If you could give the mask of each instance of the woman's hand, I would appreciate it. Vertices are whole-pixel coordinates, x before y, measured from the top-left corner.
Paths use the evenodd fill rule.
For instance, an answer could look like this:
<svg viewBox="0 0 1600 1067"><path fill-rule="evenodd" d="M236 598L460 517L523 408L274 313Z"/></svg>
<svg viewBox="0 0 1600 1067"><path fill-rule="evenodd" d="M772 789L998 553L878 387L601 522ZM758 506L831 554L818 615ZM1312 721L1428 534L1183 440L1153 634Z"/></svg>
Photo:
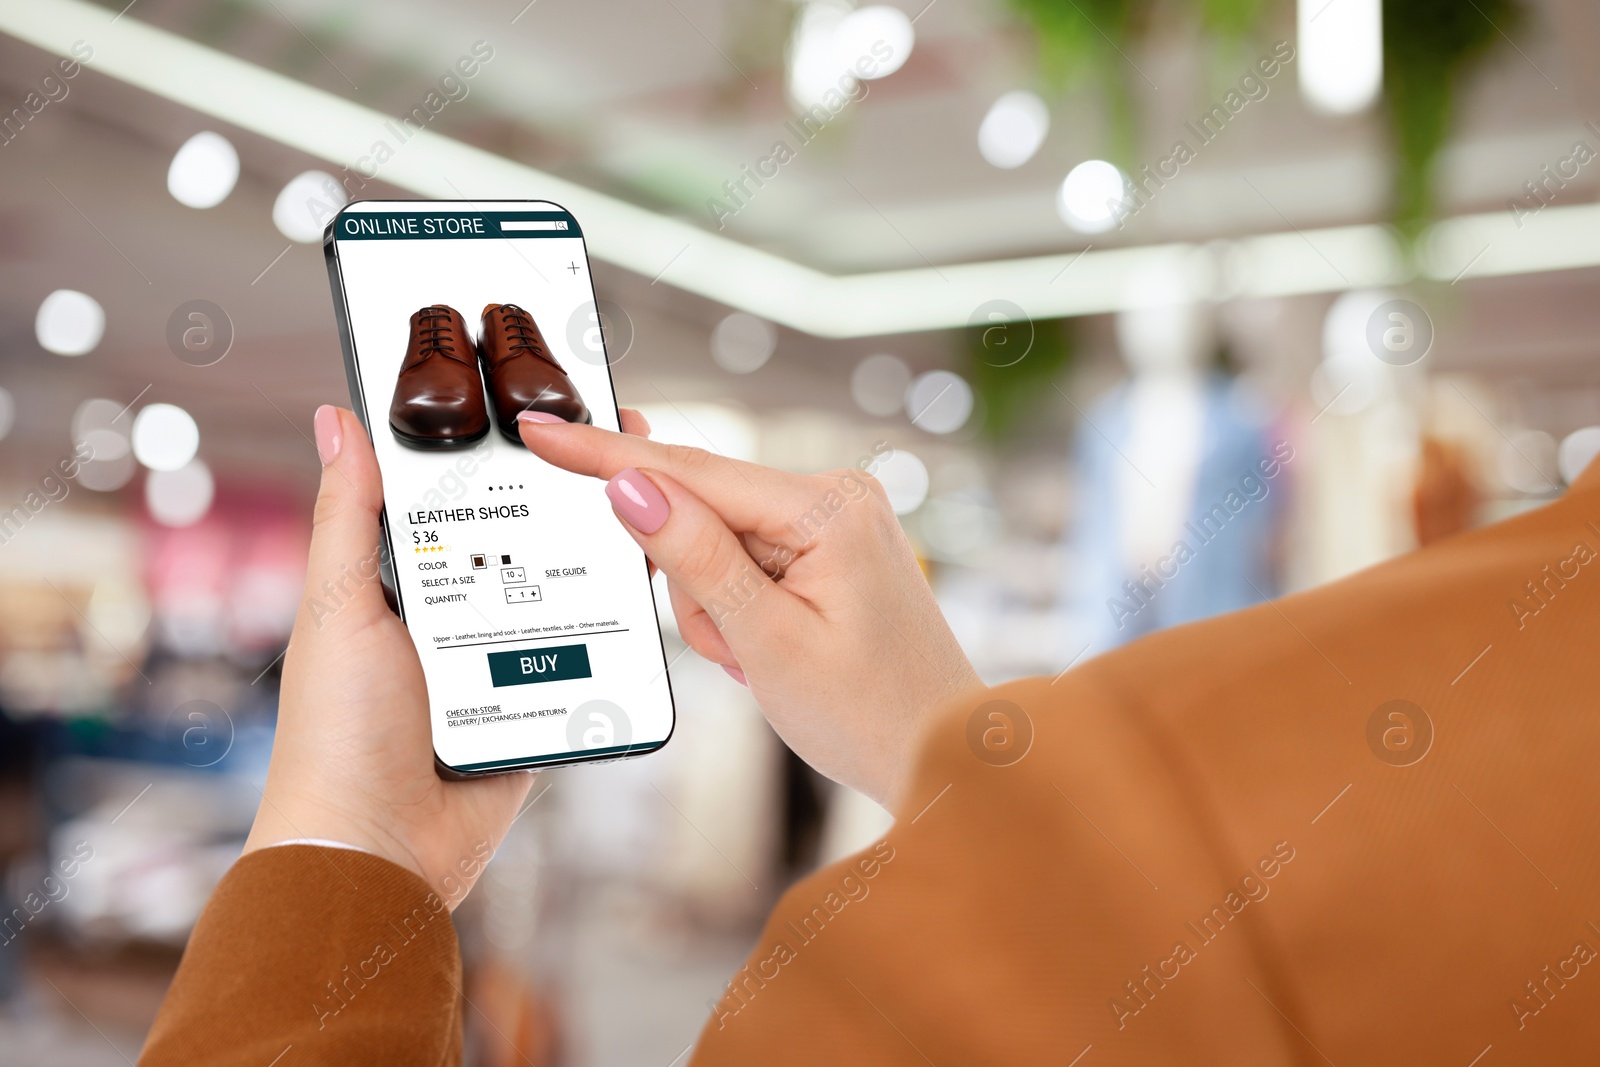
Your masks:
<svg viewBox="0 0 1600 1067"><path fill-rule="evenodd" d="M790 474L683 446L664 445L588 426L551 423L525 412L521 436L535 454L564 469L605 479L614 509L651 560L667 575L680 631L690 646L748 686L780 737L814 769L892 806L908 778L923 723L949 696L982 685L940 612L880 484L856 469L811 476Z"/></svg>
<svg viewBox="0 0 1600 1067"><path fill-rule="evenodd" d="M444 782L435 773L428 699L423 673L410 633L388 605L379 578L379 514L382 504L381 478L370 441L353 412L324 405L314 416L317 446L325 468L316 504L306 588L285 661L277 731L263 798L245 848L246 852L294 839L324 839L356 846L402 865L423 877L452 907L460 902L505 834L532 782L531 774L512 774L465 782ZM638 412L624 411L622 423L627 432L649 432Z"/></svg>

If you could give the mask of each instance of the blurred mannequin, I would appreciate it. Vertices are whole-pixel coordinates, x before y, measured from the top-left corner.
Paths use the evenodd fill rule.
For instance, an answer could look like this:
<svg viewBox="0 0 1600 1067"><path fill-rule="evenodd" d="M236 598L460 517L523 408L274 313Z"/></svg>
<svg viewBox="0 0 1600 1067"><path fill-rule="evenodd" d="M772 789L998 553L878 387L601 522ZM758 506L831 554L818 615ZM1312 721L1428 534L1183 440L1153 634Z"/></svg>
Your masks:
<svg viewBox="0 0 1600 1067"><path fill-rule="evenodd" d="M1192 509L1195 485L1205 433L1207 384L1202 368L1213 344L1212 324L1204 310L1195 304L1173 302L1123 311L1116 319L1116 336L1131 377L1124 390L1129 437L1123 449L1129 461L1113 469L1123 540L1123 568L1130 574L1165 553L1173 544Z"/></svg>
<svg viewBox="0 0 1600 1067"><path fill-rule="evenodd" d="M1298 546L1301 559L1295 582L1308 586L1334 580L1413 548L1416 529L1411 500L1419 463L1419 367L1395 367L1376 356L1365 333L1373 315L1396 293L1358 290L1340 294L1328 306L1321 329L1322 361L1311 378L1312 419L1308 426L1304 479L1306 506L1305 536ZM1480 425L1483 416L1453 387L1443 391L1446 403L1458 408L1469 426Z"/></svg>
<svg viewBox="0 0 1600 1067"><path fill-rule="evenodd" d="M1078 496L1067 602L1074 605L1078 647L1100 652L1161 628L1248 605L1275 591L1274 543L1285 475L1264 407L1243 386L1206 367L1216 342L1210 309L1194 299L1177 271L1157 271L1141 277L1116 325L1117 339L1131 376L1090 412L1077 440ZM1277 460L1274 478L1261 478L1258 465L1264 458Z"/></svg>

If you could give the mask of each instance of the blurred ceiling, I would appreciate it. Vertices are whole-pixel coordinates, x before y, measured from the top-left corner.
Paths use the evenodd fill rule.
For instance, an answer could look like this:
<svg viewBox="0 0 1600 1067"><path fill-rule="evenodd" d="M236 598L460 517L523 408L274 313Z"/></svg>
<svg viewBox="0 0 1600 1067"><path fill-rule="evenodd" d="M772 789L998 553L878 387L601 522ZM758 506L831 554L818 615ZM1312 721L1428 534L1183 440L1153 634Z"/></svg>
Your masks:
<svg viewBox="0 0 1600 1067"><path fill-rule="evenodd" d="M480 40L495 56L433 127L448 136L625 200L713 228L706 202L784 139L798 147L797 158L725 224L729 235L834 274L1073 251L1089 242L1063 227L1054 208L1055 189L1070 166L1108 150L1102 106L1091 93L1055 101L1051 135L1032 161L1011 172L991 167L977 153L976 130L989 105L1005 90L1038 87L1031 34L997 2L915 0L900 6L916 16L916 44L905 66L841 112L817 139L801 147L786 124L795 114L784 92L784 49L797 5L789 0L461 0L448 6L407 0L108 0L105 7L239 59L389 115L405 114ZM1381 123L1372 115L1351 119L1315 117L1300 102L1289 70L1258 105L1125 230L1094 242L1102 246L1189 241L1364 222L1382 218L1387 190ZM1566 154L1588 119L1600 119L1600 90L1591 56L1598 16L1584 0L1533 0L1536 15L1471 88L1444 169L1444 214L1499 210L1542 165ZM1153 163L1256 57L1242 56L1239 71L1203 68L1189 27L1177 22L1129 59L1143 75L1141 158ZM1262 28L1262 44L1295 38L1291 20ZM1588 174L1563 195L1570 203L1591 197L1595 178Z"/></svg>
<svg viewBox="0 0 1600 1067"><path fill-rule="evenodd" d="M324 161L94 72L92 66L0 153L0 382L25 401L1 463L15 479L70 447L66 427L74 406L88 395L178 402L200 417L208 462L222 469L305 472L311 407L346 397L319 247L291 244L271 226L271 202L287 179ZM434 128L448 138L712 233L706 199L769 150L792 114L783 91L783 54L795 6L785 0L534 0L461 0L446 7L393 0L122 0L104 7L107 24L132 19L386 115L408 112L478 40L495 49L467 98L442 112ZM918 19L911 60L850 107L730 221L723 235L824 273L944 268L986 259L1075 254L1090 243L1056 216L1055 191L1069 167L1105 152L1107 137L1093 96L1054 101L1050 139L1028 165L1002 172L978 156L975 130L999 93L1035 84L1032 40L997 1L943 0L901 5ZM1310 115L1285 76L1250 120L1220 139L1125 230L1093 239L1097 249L1270 234L1289 241L1318 228L1382 222L1387 183L1382 131L1377 118L1329 119ZM1536 15L1470 89L1443 165L1446 213L1497 212L1600 118L1596 14L1587 0L1535 0ZM946 332L828 342L787 331L772 364L734 384L708 358L705 336L726 309L672 287L672 278L596 265L597 286L633 318L636 355L617 366L625 402L678 402L733 392L755 408L807 405L848 415L848 369L870 351L894 351L920 367L949 362L955 346ZM1469 270L1450 291L1438 365L1591 386L1596 316L1593 269L1485 279ZM1181 26L1131 58L1156 86L1143 99L1146 159L1159 159L1184 121L1203 111L1230 74L1199 69ZM244 169L237 189L220 207L198 212L175 203L164 186L170 156L195 131L217 128L238 147ZM92 292L108 311L107 339L94 354L70 360L43 354L31 331L39 300L58 287ZM228 310L238 338L227 360L200 371L175 359L164 340L168 317L181 302L211 299ZM0 89L11 108L51 69L46 51L0 36ZM1562 207L1593 202L1598 168L1588 168L1559 195ZM1309 334L1263 342L1304 363L1317 341ZM408 195L375 181L364 195ZM1293 37L1290 24L1264 38Z"/></svg>

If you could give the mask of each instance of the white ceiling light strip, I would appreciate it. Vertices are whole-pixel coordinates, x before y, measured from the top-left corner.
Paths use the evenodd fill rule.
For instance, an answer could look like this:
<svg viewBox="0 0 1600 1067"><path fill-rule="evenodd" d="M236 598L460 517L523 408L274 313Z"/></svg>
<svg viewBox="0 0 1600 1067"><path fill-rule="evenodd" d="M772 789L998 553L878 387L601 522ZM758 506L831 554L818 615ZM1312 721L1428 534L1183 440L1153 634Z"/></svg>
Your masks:
<svg viewBox="0 0 1600 1067"><path fill-rule="evenodd" d="M1386 227L1363 225L1247 237L1205 250L1193 245L1148 246L834 277L426 130L413 135L379 171L378 178L428 198L541 198L564 204L583 222L591 255L636 273L813 335L844 338L965 326L978 307L1003 299L1038 319L1119 311L1136 298L1137 282L1149 269L1177 262L1191 275L1194 292L1240 297L1292 295L1396 284L1407 280ZM335 164L348 167L368 153L393 118L82 0L31 0L0 5L0 31L64 57L79 40L94 47L91 69ZM1428 243L1427 274L1441 280L1600 266L1600 205L1546 207L1519 227L1508 211L1442 222Z"/></svg>
<svg viewBox="0 0 1600 1067"><path fill-rule="evenodd" d="M393 117L308 86L178 36L80 0L31 0L0 5L0 30L58 55L68 55L75 41L87 42L94 50L88 68L343 167L356 164L380 138L394 144ZM783 307L804 308L813 287L828 280L823 274L424 129L412 135L378 171L377 178L428 198L538 198L561 202L583 223L593 255L636 272L803 329L811 328L804 315L781 314Z"/></svg>

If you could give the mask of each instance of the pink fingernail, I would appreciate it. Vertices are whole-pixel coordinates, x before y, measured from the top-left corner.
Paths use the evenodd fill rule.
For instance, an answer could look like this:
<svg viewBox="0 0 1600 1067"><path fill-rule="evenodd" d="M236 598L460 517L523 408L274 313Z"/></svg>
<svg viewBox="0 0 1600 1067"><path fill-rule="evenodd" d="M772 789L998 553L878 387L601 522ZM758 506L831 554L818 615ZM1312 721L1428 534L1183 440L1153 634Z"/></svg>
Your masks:
<svg viewBox="0 0 1600 1067"><path fill-rule="evenodd" d="M745 674L740 668L723 665L724 671L737 682L742 685L748 687L748 682Z"/></svg>
<svg viewBox="0 0 1600 1067"><path fill-rule="evenodd" d="M546 424L565 423L566 420L559 417L542 411L525 410L519 412L516 417L519 422L539 424Z"/></svg>
<svg viewBox="0 0 1600 1067"><path fill-rule="evenodd" d="M314 417L314 432L317 448L321 462L325 467L335 461L342 448L342 429L338 410L330 405L322 405L316 411Z"/></svg>
<svg viewBox="0 0 1600 1067"><path fill-rule="evenodd" d="M606 493L616 510L631 526L645 534L653 534L666 522L669 512L668 503L657 487L636 468L626 468L607 482Z"/></svg>

